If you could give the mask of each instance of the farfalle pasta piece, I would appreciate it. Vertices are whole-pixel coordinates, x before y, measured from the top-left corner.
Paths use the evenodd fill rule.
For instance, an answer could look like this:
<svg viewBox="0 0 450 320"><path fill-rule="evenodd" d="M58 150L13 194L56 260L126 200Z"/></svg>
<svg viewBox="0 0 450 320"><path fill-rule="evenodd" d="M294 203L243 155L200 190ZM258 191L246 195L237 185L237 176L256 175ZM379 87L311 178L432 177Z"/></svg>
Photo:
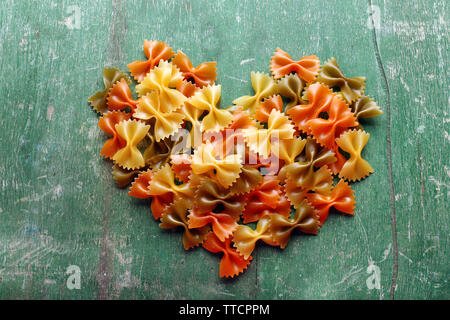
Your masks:
<svg viewBox="0 0 450 320"><path fill-rule="evenodd" d="M179 50L175 56L172 61L180 70L183 74L185 80L193 80L196 86L201 88L209 85L213 85L217 77L216 66L217 62L205 62L200 64L196 67L194 67L189 59L183 52Z"/></svg>
<svg viewBox="0 0 450 320"><path fill-rule="evenodd" d="M186 154L175 154L177 155L172 155L170 156L171 160L170 161L172 165L172 169L177 179L178 179L183 182L188 182L190 176L192 172L191 165L192 161L192 157L190 155Z"/></svg>
<svg viewBox="0 0 450 320"><path fill-rule="evenodd" d="M367 143L371 135L362 130L351 130L345 132L338 138L336 140L337 145L344 151L348 153L350 157L345 163L342 168L339 174L339 177L350 181L354 181L363 179L369 175L369 174L374 172L374 171L370 164L365 160L361 157L361 153L364 147Z"/></svg>
<svg viewBox="0 0 450 320"><path fill-rule="evenodd" d="M162 60L159 65L150 71L145 77L140 84L136 86L136 90L141 98L152 91L158 93L160 106L159 110L163 113L168 113L173 111L182 106L187 99L181 92L176 89L178 82L182 80L182 75L178 68L171 63Z"/></svg>
<svg viewBox="0 0 450 320"><path fill-rule="evenodd" d="M187 105L191 105L197 109L207 111L207 115L202 120L200 127L201 132L217 132L228 126L233 120L232 114L227 110L219 109L221 93L221 85L213 85L204 87L196 92L186 103Z"/></svg>
<svg viewBox="0 0 450 320"><path fill-rule="evenodd" d="M322 112L326 112L329 108L334 97L332 90L325 86L319 83L315 83L308 86L306 92L308 99L308 104L304 105L297 105L293 107L286 112L291 118L294 123L298 129L305 133L309 133L310 131L308 123L309 119L318 118Z"/></svg>
<svg viewBox="0 0 450 320"><path fill-rule="evenodd" d="M132 184L128 193L131 196L140 199L146 199L151 197L152 196L149 190L149 187L151 179L153 175L153 173L151 169L148 170L143 172L138 175L138 176Z"/></svg>
<svg viewBox="0 0 450 320"><path fill-rule="evenodd" d="M362 118L370 118L381 115L383 113L381 109L373 99L367 96L362 96L357 100L353 103L351 105L351 110L354 114L355 116L358 120Z"/></svg>
<svg viewBox="0 0 450 320"><path fill-rule="evenodd" d="M302 99L303 92L305 85L304 81L300 78L298 74L290 74L280 79L277 83L277 92L283 96L289 99L289 101L286 106L286 111L297 105L303 103L303 97Z"/></svg>
<svg viewBox="0 0 450 320"><path fill-rule="evenodd" d="M137 145L140 141L144 139L146 135L150 128L151 127L142 122L134 120L125 120L115 125L116 132L122 139L126 141L126 145L122 148L116 152L112 158L117 164L126 169L137 169L145 166L145 162L142 154L137 147Z"/></svg>
<svg viewBox="0 0 450 320"><path fill-rule="evenodd" d="M283 103L282 99L280 95L275 95L273 96L265 99L257 106L255 115L255 119L262 122L268 122L269 116L272 110L274 109L279 111L282 112L283 107Z"/></svg>
<svg viewBox="0 0 450 320"><path fill-rule="evenodd" d="M273 109L270 114L268 121L268 129L244 129L243 134L250 149L264 158L268 158L271 152L273 142L285 139L292 139L294 134L294 128L288 117L281 113L277 110Z"/></svg>
<svg viewBox="0 0 450 320"><path fill-rule="evenodd" d="M160 111L162 110L161 106L160 95L155 91L153 91L142 97L137 105L136 109L133 114L133 117L137 119L148 120L152 118L156 119L155 120L154 127L154 136L157 142L168 137L173 134L180 129L182 124L185 116L181 113L177 111L167 112L167 113Z"/></svg>
<svg viewBox="0 0 450 320"><path fill-rule="evenodd" d="M131 81L129 77L123 72L117 69L113 68L103 68L103 81L105 89L96 93L88 99L92 108L98 113L102 114L108 111L107 104L107 98L111 88L117 82L123 79L129 84Z"/></svg>
<svg viewBox="0 0 450 320"><path fill-rule="evenodd" d="M189 224L187 214L191 204L191 201L187 199L182 198L180 199L176 199L164 212L161 217L161 222L159 225L160 228L166 229L183 228L184 230L182 239L185 250L188 250L201 244L205 239L207 237L210 230L209 227L195 228L189 228Z"/></svg>
<svg viewBox="0 0 450 320"><path fill-rule="evenodd" d="M226 212L222 212L218 213L214 212L198 213L194 208L189 215L189 228L202 228L207 227L211 225L213 233L222 241L223 241L231 236L238 226L236 219L230 214Z"/></svg>
<svg viewBox="0 0 450 320"><path fill-rule="evenodd" d="M271 96L276 94L276 84L272 77L264 73L258 72L251 72L251 81L253 89L255 93L253 96L244 96L237 98L232 103L238 106L242 106L244 110L248 110L249 114L254 116L257 107L263 99Z"/></svg>
<svg viewBox="0 0 450 320"><path fill-rule="evenodd" d="M286 165L293 163L297 157L297 156L301 154L306 144L307 140L301 138L295 137L291 139L280 140L275 149L276 151L276 156L280 159L284 160Z"/></svg>
<svg viewBox="0 0 450 320"><path fill-rule="evenodd" d="M227 155L224 159L216 159L213 145L209 142L208 142L198 147L194 154L191 166L193 174L204 174L216 180L219 184L225 188L229 187L232 183L236 181L239 176L242 166L240 154Z"/></svg>
<svg viewBox="0 0 450 320"><path fill-rule="evenodd" d="M172 169L169 164L167 164L154 173L149 185L149 190L151 195L159 195L167 193L171 193L177 198L192 198L194 194L189 183L177 184L175 182L175 176Z"/></svg>
<svg viewBox="0 0 450 320"><path fill-rule="evenodd" d="M107 101L108 110L122 110L128 107L134 112L138 101L132 98L131 90L126 80L123 78L114 84L110 90Z"/></svg>
<svg viewBox="0 0 450 320"><path fill-rule="evenodd" d="M136 175L140 173L140 171L138 170L126 170L115 164L114 163L112 174L113 174L113 178L118 186L120 187L124 187L130 184L133 180Z"/></svg>
<svg viewBox="0 0 450 320"><path fill-rule="evenodd" d="M307 175L303 176L293 174L289 176L286 182L285 188L285 192L287 197L292 205L296 208L300 205L309 192L312 191L319 192L323 194L329 194L332 188L333 178L330 170L326 166L322 166L319 170L311 172Z"/></svg>
<svg viewBox="0 0 450 320"><path fill-rule="evenodd" d="M334 96L327 111L328 118L326 119L320 118L310 119L307 123L310 132L320 144L330 149L333 149L335 142L335 138L338 136L348 128L357 126L358 124L357 120L346 103L340 98L338 96Z"/></svg>
<svg viewBox="0 0 450 320"><path fill-rule="evenodd" d="M355 201L353 192L351 188L345 181L341 179L337 185L332 190L331 194L327 195L319 193L307 193L307 199L311 205L315 208L318 216L320 225L324 223L327 218L329 214L329 210L333 207L337 210L341 212L353 215L355 206Z"/></svg>
<svg viewBox="0 0 450 320"><path fill-rule="evenodd" d="M160 63L161 60L168 60L173 57L174 54L171 48L166 44L164 42L151 40L151 41L144 40L144 52L148 60L146 61L136 61L127 65L131 74L138 82L142 82L145 77L150 70Z"/></svg>
<svg viewBox="0 0 450 320"><path fill-rule="evenodd" d="M192 83L188 81L184 80L181 81L177 83L176 89L182 93L182 94L188 98L189 98L194 95L197 90L197 87Z"/></svg>
<svg viewBox="0 0 450 320"><path fill-rule="evenodd" d="M233 277L238 275L245 270L248 266L252 258L251 256L246 259L238 253L235 248L231 248L231 237L224 241L220 241L214 233L210 233L206 240L203 242L202 246L207 250L211 252L216 253L222 252L223 256L220 263L220 277Z"/></svg>
<svg viewBox="0 0 450 320"><path fill-rule="evenodd" d="M244 165L238 178L232 185L230 189L233 194L242 194L247 193L254 189L263 181L263 177L258 170L247 165Z"/></svg>
<svg viewBox="0 0 450 320"><path fill-rule="evenodd" d="M246 205L243 214L244 223L248 223L256 221L260 219L264 216L273 213L277 213L288 217L290 210L290 204L281 191L278 178L275 176L264 176L263 181L257 188L249 193L246 200Z"/></svg>
<svg viewBox="0 0 450 320"><path fill-rule="evenodd" d="M302 152L298 157L296 162L285 166L280 171L279 176L280 180L284 182L287 177L297 181L297 185L304 186L312 185L314 180L314 168L319 168L325 165L327 165L336 161L335 153L330 150L322 147L312 138L307 138L307 141Z"/></svg>
<svg viewBox="0 0 450 320"><path fill-rule="evenodd" d="M201 178L196 184L198 185L195 194L195 198L193 208L196 213L200 214L212 212L221 213L225 212L231 215L234 220L238 220L245 204L245 196L233 192L233 190L223 188L212 180L205 178Z"/></svg>
<svg viewBox="0 0 450 320"><path fill-rule="evenodd" d="M171 155L177 152L178 146L180 142L179 140L172 139L172 137L167 138L157 141L153 134L149 132L147 135L148 140L148 144L144 152L144 158L146 165L153 169L158 169L168 163Z"/></svg>
<svg viewBox="0 0 450 320"><path fill-rule="evenodd" d="M270 233L272 234L272 238L274 242L284 249L289 241L291 234L294 229L297 229L304 233L311 234L317 234L319 229L319 221L316 213L313 207L305 200L297 207L293 218L288 218L278 214L273 214L269 215L271 220L270 227Z"/></svg>
<svg viewBox="0 0 450 320"><path fill-rule="evenodd" d="M236 230L233 234L233 241L237 251L240 254L245 258L243 259L248 259L252 253L255 247L256 242L260 240L270 245L274 246L278 245L273 239L271 232L271 220L270 216L266 215L259 220L257 224L256 229L254 230L247 226L243 225L239 225Z"/></svg>
<svg viewBox="0 0 450 320"><path fill-rule="evenodd" d="M355 77L349 78L345 77L343 73L340 69L336 59L332 58L325 62L320 73L318 77L318 81L325 84L330 87L336 87L340 88L340 93L345 100L350 104L357 99L363 95L365 87L365 83L366 77Z"/></svg>
<svg viewBox="0 0 450 320"><path fill-rule="evenodd" d="M308 82L313 82L320 68L320 61L317 56L306 56L295 62L288 53L284 51L279 48L277 48L271 60L270 68L273 75L275 79L281 78L291 73L292 72L296 72L300 78Z"/></svg>
<svg viewBox="0 0 450 320"><path fill-rule="evenodd" d="M116 130L116 125L122 121L129 120L132 116L128 113L118 111L114 111L105 113L98 121L98 125L101 130L113 136L105 142L101 150L100 155L104 156L108 158L112 158L116 153L116 152L122 148L126 145L126 140L119 135Z"/></svg>

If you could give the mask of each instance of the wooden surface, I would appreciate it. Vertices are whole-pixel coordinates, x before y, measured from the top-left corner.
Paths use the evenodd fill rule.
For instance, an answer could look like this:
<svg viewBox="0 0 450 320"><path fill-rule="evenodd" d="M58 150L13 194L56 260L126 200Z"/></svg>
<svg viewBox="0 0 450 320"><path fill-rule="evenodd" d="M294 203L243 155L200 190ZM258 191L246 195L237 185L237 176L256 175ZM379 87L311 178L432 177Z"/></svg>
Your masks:
<svg viewBox="0 0 450 320"><path fill-rule="evenodd" d="M0 66L1 70L0 95L2 114L0 121L0 298L9 299L117 299L231 298L251 299L449 299L449 215L450 157L449 58L449 6L448 1L232 1L86 1L21 1L5 0L0 2ZM183 251L180 234L161 230L151 217L148 203L130 197L115 185L111 175L111 164L100 157L99 152L105 137L97 127L98 116L88 107L87 98L102 87L101 74L103 66L125 67L128 62L143 58L142 45L144 39L160 39L185 52L197 64L203 61L216 60L223 90L222 105L229 105L234 98L251 92L250 70L269 72L268 64L273 51L279 46L296 57L317 53L322 61L335 56L346 75L367 75L367 93L378 101L384 111L384 115L364 124L371 137L364 154L375 169L375 174L354 186L357 202L355 217L332 215L318 236L295 236L285 250L259 245L249 269L237 279L223 280L218 277L219 257L203 250ZM80 266L81 289L68 290L66 270L71 265ZM366 285L379 274L379 289Z"/></svg>

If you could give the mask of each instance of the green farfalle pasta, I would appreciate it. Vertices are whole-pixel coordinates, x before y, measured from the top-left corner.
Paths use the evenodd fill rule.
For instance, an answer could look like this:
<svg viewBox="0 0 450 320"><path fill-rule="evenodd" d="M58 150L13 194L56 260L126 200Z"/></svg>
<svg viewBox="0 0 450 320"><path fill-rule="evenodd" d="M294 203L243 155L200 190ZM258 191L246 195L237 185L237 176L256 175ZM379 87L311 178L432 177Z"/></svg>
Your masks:
<svg viewBox="0 0 450 320"><path fill-rule="evenodd" d="M305 82L296 74L290 74L280 79L277 83L277 89L278 93L285 97L289 99L285 109L286 111L296 105L303 103L304 101L302 97L303 93L303 90L305 86Z"/></svg>
<svg viewBox="0 0 450 320"><path fill-rule="evenodd" d="M102 114L108 111L107 104L107 98L110 90L114 84L124 78L129 85L131 82L130 77L126 73L115 68L103 68L103 81L105 89L97 92L88 99L92 108L98 113Z"/></svg>
<svg viewBox="0 0 450 320"><path fill-rule="evenodd" d="M139 174L142 171L138 170L128 170L121 167L116 164L114 164L112 174L113 174L113 178L118 186L121 187L125 187L129 185L133 180L135 176Z"/></svg>
<svg viewBox="0 0 450 320"><path fill-rule="evenodd" d="M336 59L332 58L327 61L324 64L321 71L318 76L318 81L330 87L337 87L341 90L339 93L346 102L350 104L351 103L363 95L365 86L366 77L353 77L349 78L345 77L343 73L340 69Z"/></svg>
<svg viewBox="0 0 450 320"><path fill-rule="evenodd" d="M351 109L355 116L358 120L362 118L370 118L381 115L383 112L381 109L373 99L368 96L362 96L357 100L353 103L350 105Z"/></svg>

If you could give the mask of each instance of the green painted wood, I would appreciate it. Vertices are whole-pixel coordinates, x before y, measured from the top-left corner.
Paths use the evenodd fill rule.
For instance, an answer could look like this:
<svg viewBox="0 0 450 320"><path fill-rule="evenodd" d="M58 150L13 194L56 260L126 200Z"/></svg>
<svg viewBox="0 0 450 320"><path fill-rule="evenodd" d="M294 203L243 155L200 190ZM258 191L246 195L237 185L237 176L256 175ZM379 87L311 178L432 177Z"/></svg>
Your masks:
<svg viewBox="0 0 450 320"><path fill-rule="evenodd" d="M449 299L448 277L449 193L450 174L448 77L449 10L446 1L426 1L421 4L389 3L378 1L124 1L7 1L0 2L0 66L1 70L0 99L2 110L0 137L0 298L9 299L120 299L227 298L246 299L409 299ZM376 172L363 182L353 185L358 203L355 216L332 215L318 236L295 235L285 250L258 245L251 267L237 279L225 280L218 277L218 257L203 250L184 251L179 233L160 230L150 216L148 203L131 198L115 186L111 176L111 164L98 156L104 137L97 128L98 116L88 107L87 98L101 87L101 70L104 65L125 68L127 62L144 57L141 48L143 39L161 39L182 50L197 63L209 60L218 60L220 82L223 86L222 105L229 105L234 98L250 92L249 71L268 71L268 62L275 47L281 47L296 56L316 53L323 61L334 55L347 75L367 75L367 92L379 102L385 113L363 125L372 136L364 153ZM68 290L66 268L75 264L81 269L81 289ZM369 266L380 273L380 289L369 289L366 282L373 273L367 273ZM78 30L72 18L78 10L82 14ZM369 17L371 4L380 12Z"/></svg>

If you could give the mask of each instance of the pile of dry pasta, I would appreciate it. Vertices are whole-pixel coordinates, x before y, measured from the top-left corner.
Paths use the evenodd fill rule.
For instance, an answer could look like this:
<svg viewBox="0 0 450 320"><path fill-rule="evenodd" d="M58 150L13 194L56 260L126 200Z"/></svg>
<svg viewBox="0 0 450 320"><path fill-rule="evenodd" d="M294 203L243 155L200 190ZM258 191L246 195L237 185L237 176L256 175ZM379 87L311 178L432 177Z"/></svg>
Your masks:
<svg viewBox="0 0 450 320"><path fill-rule="evenodd" d="M151 199L151 212L161 228L168 229L182 228L185 250L201 245L210 252L223 254L220 266L220 277L233 277L248 268L257 241L283 248L287 245L294 230L309 234L316 234L327 218L331 209L353 215L355 202L352 189L346 181L359 181L374 171L369 163L360 156L369 138L360 123L361 119L373 117L382 113L379 106L370 98L364 95L365 77L346 77L333 57L322 65L316 56L306 56L297 61L281 49L276 50L270 62L271 75L259 72L251 72L252 95L238 97L229 108L220 108L221 86L215 83L217 77L216 62L204 62L195 67L181 50L175 54L167 44L159 41L144 41L144 50L147 60L127 64L134 83L126 73L113 68L104 68L103 73L104 89L89 98L90 105L101 115L98 124L100 129L111 136L102 147L100 154L113 161L113 176L118 186L124 187L130 184L129 195L142 199Z"/></svg>

